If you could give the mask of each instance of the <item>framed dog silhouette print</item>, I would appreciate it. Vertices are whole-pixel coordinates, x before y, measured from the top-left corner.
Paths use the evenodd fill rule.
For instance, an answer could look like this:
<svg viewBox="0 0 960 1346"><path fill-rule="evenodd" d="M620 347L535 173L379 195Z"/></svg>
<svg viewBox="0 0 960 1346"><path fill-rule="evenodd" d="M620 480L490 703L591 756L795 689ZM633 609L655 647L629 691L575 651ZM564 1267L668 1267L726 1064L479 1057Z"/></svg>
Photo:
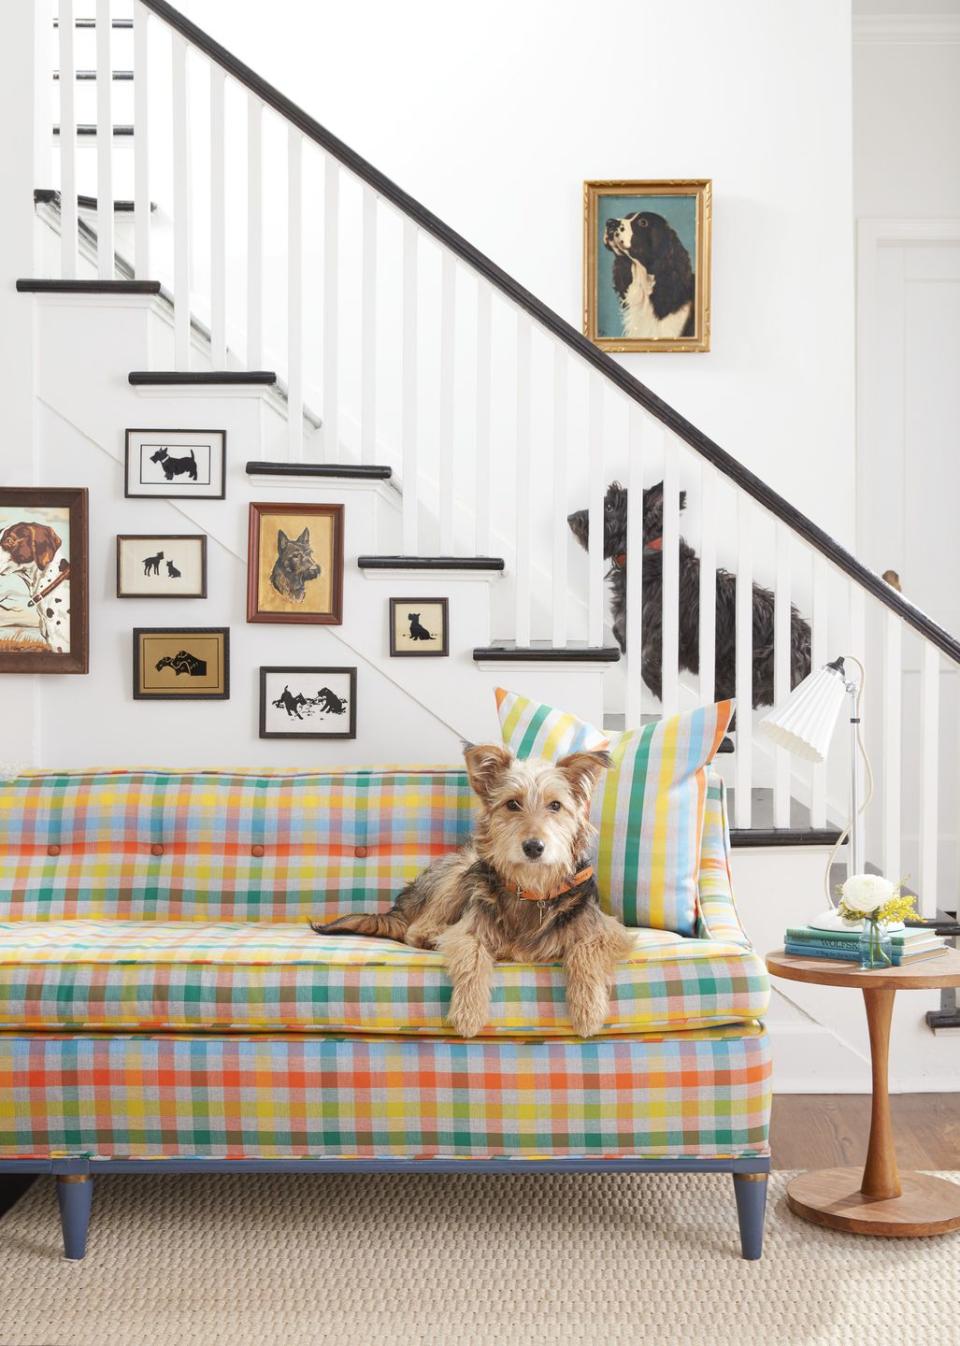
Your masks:
<svg viewBox="0 0 960 1346"><path fill-rule="evenodd" d="M340 624L342 619L344 506L339 504L329 504L254 502L249 506L247 620L253 622Z"/></svg>
<svg viewBox="0 0 960 1346"><path fill-rule="evenodd" d="M117 536L117 598L203 598L207 597L206 545L207 539L205 534L175 534L169 535L138 534Z"/></svg>
<svg viewBox="0 0 960 1346"><path fill-rule="evenodd" d="M194 498L225 499L225 471L226 431L205 429L127 429L125 440L125 497L130 498Z"/></svg>
<svg viewBox="0 0 960 1346"><path fill-rule="evenodd" d="M88 489L43 488L0 488L0 673L87 673L88 666Z"/></svg>
<svg viewBox="0 0 960 1346"><path fill-rule="evenodd" d="M229 700L229 628L172 627L168 628L133 628L133 699L196 700Z"/></svg>
<svg viewBox="0 0 960 1346"><path fill-rule="evenodd" d="M310 738L355 739L357 731L357 667L270 666L260 668L260 708L259 737L264 738Z"/></svg>
<svg viewBox="0 0 960 1346"><path fill-rule="evenodd" d="M679 351L705 352L710 349L710 246L712 211L712 185L709 179L644 181L601 180L584 182L584 334L603 349L620 352Z"/></svg>
<svg viewBox="0 0 960 1346"><path fill-rule="evenodd" d="M389 621L390 653L391 657L418 656L445 656L449 654L448 616L448 598L418 598L390 598L389 603Z"/></svg>

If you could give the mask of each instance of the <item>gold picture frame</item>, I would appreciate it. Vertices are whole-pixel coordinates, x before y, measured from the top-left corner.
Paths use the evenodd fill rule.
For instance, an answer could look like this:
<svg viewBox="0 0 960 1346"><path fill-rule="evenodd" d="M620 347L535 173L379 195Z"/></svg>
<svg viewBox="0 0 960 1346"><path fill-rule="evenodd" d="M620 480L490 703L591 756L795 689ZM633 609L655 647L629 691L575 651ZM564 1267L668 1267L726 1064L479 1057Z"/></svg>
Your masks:
<svg viewBox="0 0 960 1346"><path fill-rule="evenodd" d="M614 352L705 352L710 350L710 298L712 183L710 179L643 180L593 180L584 182L583 333L601 349Z"/></svg>

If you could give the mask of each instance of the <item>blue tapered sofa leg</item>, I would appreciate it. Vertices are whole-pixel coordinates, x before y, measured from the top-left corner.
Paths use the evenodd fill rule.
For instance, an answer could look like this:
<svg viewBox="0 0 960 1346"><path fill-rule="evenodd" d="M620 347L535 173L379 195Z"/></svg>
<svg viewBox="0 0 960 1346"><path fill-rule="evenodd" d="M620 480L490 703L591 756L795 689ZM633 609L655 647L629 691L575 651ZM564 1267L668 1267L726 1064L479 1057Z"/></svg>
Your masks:
<svg viewBox="0 0 960 1346"><path fill-rule="evenodd" d="M764 1225L768 1177L767 1173L747 1174L734 1173L733 1177L739 1225L742 1257L747 1260L759 1260L762 1254Z"/></svg>
<svg viewBox="0 0 960 1346"><path fill-rule="evenodd" d="M90 1175L58 1175L56 1182L65 1258L79 1261L85 1254L87 1233L92 1205L93 1180Z"/></svg>

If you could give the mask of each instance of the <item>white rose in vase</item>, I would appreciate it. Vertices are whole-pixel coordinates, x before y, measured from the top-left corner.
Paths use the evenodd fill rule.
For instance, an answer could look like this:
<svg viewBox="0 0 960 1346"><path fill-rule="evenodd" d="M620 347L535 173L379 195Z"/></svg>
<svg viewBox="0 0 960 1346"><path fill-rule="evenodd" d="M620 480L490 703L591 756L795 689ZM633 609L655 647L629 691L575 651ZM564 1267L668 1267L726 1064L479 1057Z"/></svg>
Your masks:
<svg viewBox="0 0 960 1346"><path fill-rule="evenodd" d="M868 917L885 905L895 895L895 885L882 876L870 874L857 874L847 879L841 887L841 893L843 904L851 913L855 912Z"/></svg>

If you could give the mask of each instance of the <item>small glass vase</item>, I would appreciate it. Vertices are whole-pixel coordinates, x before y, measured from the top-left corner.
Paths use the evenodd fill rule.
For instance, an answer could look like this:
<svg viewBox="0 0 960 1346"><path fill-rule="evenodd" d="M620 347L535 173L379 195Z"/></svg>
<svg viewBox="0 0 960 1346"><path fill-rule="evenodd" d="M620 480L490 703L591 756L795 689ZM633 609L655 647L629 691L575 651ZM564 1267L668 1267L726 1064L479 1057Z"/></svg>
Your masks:
<svg viewBox="0 0 960 1346"><path fill-rule="evenodd" d="M858 945L859 967L864 970L888 968L893 965L892 937L884 924L876 920L864 919Z"/></svg>

